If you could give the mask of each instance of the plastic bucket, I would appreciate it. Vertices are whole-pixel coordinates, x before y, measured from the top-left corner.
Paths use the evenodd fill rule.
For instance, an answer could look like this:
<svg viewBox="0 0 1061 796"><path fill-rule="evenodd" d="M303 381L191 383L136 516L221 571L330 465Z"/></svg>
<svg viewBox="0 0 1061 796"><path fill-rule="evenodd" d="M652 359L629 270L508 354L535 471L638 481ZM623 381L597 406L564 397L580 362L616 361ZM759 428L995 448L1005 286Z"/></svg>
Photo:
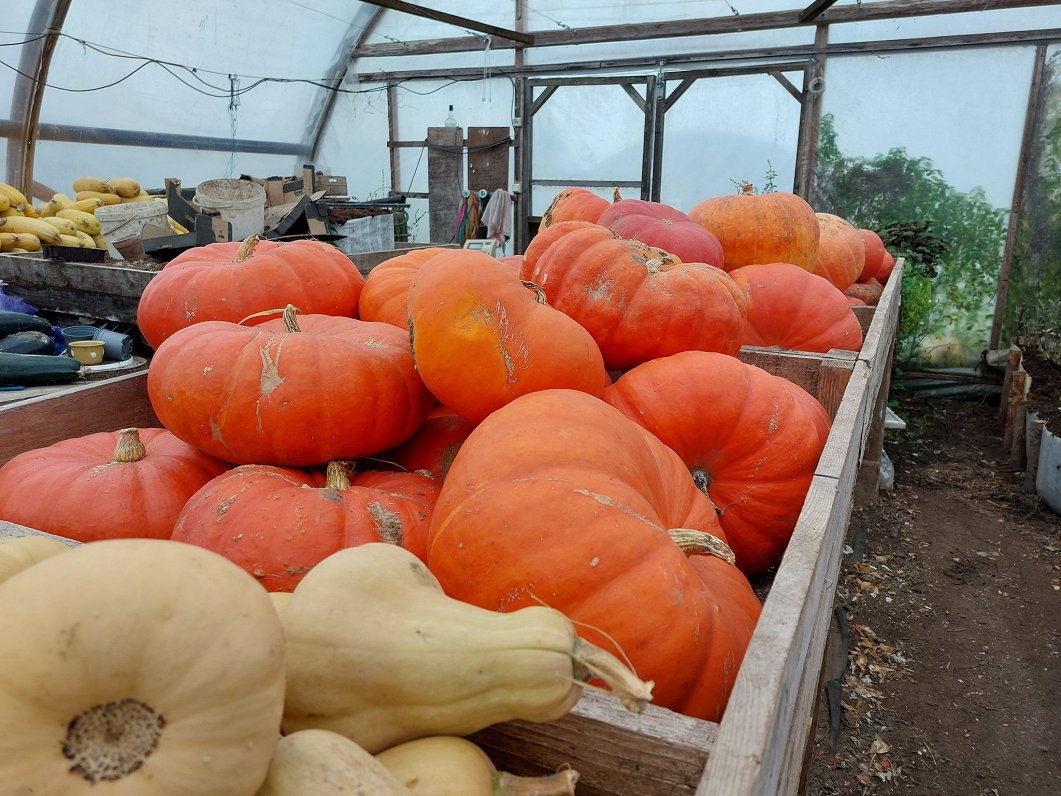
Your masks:
<svg viewBox="0 0 1061 796"><path fill-rule="evenodd" d="M113 258L119 260L126 259L115 245L120 242L125 247L127 241L141 241L144 225L149 224L168 229L167 206L164 201L133 202L100 207L96 208L95 215L101 225L101 233L108 245L108 251Z"/></svg>
<svg viewBox="0 0 1061 796"><path fill-rule="evenodd" d="M96 339L95 336L99 329L93 326L77 325L62 328L62 334L64 339L68 343L79 341L84 341Z"/></svg>
<svg viewBox="0 0 1061 796"><path fill-rule="evenodd" d="M123 361L132 355L133 347L133 339L128 335L107 329L97 328L91 339L103 342L105 359L119 361Z"/></svg>
<svg viewBox="0 0 1061 796"><path fill-rule="evenodd" d="M264 232L265 226L264 213L266 198L266 191L262 186L248 180L230 179L216 179L203 182L197 186L194 200L201 208L217 210L223 220L232 225L232 240L240 240Z"/></svg>

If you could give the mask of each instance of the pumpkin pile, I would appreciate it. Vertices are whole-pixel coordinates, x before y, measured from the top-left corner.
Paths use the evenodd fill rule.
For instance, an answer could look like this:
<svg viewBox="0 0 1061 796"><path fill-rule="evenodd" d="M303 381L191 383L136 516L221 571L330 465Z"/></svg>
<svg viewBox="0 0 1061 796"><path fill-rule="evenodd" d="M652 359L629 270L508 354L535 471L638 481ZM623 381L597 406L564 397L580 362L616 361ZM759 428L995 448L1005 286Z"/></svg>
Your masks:
<svg viewBox="0 0 1061 796"><path fill-rule="evenodd" d="M19 607L0 616L0 717L0 779L37 792L82 793L93 783L123 783L135 793L290 794L331 778L376 793L492 793L506 777L464 736L506 720L551 721L570 711L586 682L605 687L633 711L648 702L706 720L719 721L762 607L747 578L780 562L829 432L829 415L807 391L736 358L742 344L821 350L860 347L861 332L844 291L861 278L887 280L885 258L843 219L817 214L791 193L707 199L687 214L657 203L601 200L575 189L560 194L526 254L507 263L471 250L424 249L385 262L363 278L347 257L315 241L211 244L176 258L152 281L139 306L139 326L155 350L147 378L150 402L164 428L115 430L24 453L0 469L0 518L86 543L74 549L37 539L0 546L0 604ZM534 792L571 793L578 774L562 771ZM28 483L42 501L17 501Z"/></svg>

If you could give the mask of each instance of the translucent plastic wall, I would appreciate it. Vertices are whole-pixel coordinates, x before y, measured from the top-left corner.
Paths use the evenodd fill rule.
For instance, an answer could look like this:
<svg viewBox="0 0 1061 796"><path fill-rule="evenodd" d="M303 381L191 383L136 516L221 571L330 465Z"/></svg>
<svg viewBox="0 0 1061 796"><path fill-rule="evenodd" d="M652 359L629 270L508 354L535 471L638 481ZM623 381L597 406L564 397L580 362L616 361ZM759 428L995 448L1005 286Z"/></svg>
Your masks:
<svg viewBox="0 0 1061 796"><path fill-rule="evenodd" d="M828 59L823 105L836 149L819 149L819 179L830 181L813 197L818 209L837 213L862 226L891 231L883 236L892 248L906 251L912 272L922 278L922 294L912 294L905 309L912 314L906 328L917 330L900 340L899 358L939 365L973 364L988 345L1031 80L1034 47L898 53Z"/></svg>
<svg viewBox="0 0 1061 796"><path fill-rule="evenodd" d="M1061 358L1061 47L1048 47L1039 117L1036 122L1026 181L1022 198L1022 222L1019 228L1008 286L1006 312L1001 341L1003 346L1016 339L1024 346L1039 348Z"/></svg>

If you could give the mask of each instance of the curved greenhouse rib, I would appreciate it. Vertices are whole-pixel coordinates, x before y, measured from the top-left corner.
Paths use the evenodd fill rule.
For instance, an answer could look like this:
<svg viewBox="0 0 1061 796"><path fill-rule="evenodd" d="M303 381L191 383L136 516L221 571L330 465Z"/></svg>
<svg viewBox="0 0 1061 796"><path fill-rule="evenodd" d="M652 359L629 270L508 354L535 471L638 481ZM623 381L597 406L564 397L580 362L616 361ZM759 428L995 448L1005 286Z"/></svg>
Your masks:
<svg viewBox="0 0 1061 796"><path fill-rule="evenodd" d="M8 139L7 168L7 182L21 189L32 202L33 197L33 166L40 112L53 52L72 0L37 0L29 25L29 32L42 31L45 37L23 45L20 59L19 70L12 92L11 120L20 125L20 136Z"/></svg>
<svg viewBox="0 0 1061 796"><path fill-rule="evenodd" d="M344 56L337 65L336 73L330 88L324 90L320 108L307 144L309 162L315 162L323 132L329 121L337 99L339 95L337 90L341 88L355 60L355 54L375 28L386 9L378 7L367 8L363 6L361 11L368 11L370 15L351 45L343 48ZM358 28L357 19L361 14L360 11L350 23L350 31Z"/></svg>

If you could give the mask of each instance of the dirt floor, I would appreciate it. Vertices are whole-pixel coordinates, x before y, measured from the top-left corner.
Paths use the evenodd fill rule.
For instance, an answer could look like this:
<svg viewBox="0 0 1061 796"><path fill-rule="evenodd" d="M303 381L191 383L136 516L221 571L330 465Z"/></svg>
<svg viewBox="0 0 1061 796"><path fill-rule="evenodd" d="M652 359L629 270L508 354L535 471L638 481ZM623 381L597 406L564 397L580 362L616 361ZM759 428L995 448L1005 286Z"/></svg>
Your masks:
<svg viewBox="0 0 1061 796"><path fill-rule="evenodd" d="M823 695L807 782L807 794L1025 795L1061 794L1061 522L1025 484L1024 474L1004 453L997 407L986 403L905 398L896 409L908 425L905 432L890 432L884 448L895 465L895 487L853 514L850 539L838 589L836 619L826 660L826 679L833 678L834 711ZM1047 399L1061 405L1061 389Z"/></svg>

